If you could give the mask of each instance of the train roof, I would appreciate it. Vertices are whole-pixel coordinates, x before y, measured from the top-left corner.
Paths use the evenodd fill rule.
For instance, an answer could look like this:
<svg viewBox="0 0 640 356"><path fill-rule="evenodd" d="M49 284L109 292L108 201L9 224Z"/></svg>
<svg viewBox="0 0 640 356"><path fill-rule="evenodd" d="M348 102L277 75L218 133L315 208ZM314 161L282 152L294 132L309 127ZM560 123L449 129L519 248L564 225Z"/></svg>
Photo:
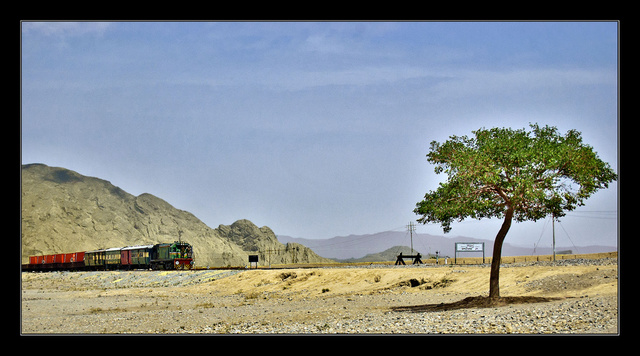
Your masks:
<svg viewBox="0 0 640 356"><path fill-rule="evenodd" d="M143 249L148 249L153 248L154 245L137 245L135 246L130 246L122 248L122 250L126 250Z"/></svg>
<svg viewBox="0 0 640 356"><path fill-rule="evenodd" d="M86 253L106 252L114 251L118 251L122 249L121 247L114 247L116 248L101 249L90 251L86 251Z"/></svg>
<svg viewBox="0 0 640 356"><path fill-rule="evenodd" d="M141 245L122 247L117 247L105 249L100 249L89 251L84 252L86 253L109 252L114 251L128 250L143 249L150 249L154 247L156 245L153 244L149 245ZM163 245L165 246L174 244L187 245L192 246L188 243L183 241L173 241L175 242L164 243L160 243L157 245Z"/></svg>

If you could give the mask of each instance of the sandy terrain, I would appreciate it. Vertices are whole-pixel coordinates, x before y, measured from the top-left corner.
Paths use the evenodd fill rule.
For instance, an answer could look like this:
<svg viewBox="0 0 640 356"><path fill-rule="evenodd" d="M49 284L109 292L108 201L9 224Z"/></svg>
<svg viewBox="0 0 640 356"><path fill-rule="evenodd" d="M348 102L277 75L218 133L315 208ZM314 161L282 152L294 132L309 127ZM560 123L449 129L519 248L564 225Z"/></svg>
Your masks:
<svg viewBox="0 0 640 356"><path fill-rule="evenodd" d="M585 260L557 265L550 263L529 263L506 265L501 269L501 296L556 297L552 301L532 303L518 303L486 308L472 307L457 309L441 307L473 296L488 296L489 266L389 266L231 271L215 270L189 271L142 271L22 273L22 333L144 333L421 333L618 333L618 279L617 259Z"/></svg>

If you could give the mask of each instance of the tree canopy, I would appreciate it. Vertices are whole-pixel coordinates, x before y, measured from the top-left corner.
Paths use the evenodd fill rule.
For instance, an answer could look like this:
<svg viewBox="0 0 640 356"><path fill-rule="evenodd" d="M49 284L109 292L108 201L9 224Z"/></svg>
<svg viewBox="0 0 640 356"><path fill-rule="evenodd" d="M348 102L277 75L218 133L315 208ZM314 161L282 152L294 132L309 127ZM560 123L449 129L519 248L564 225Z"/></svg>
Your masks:
<svg viewBox="0 0 640 356"><path fill-rule="evenodd" d="M609 183L617 179L617 175L606 162L601 161L591 146L582 142L581 133L575 130L570 130L562 136L555 127L530 124L531 130L504 128L481 129L473 131L474 137L452 136L444 143L432 142L427 157L428 161L436 165L435 172L448 174L447 181L440 184L436 190L427 193L422 201L417 203L413 212L420 216L418 223L440 223L445 233L450 231L452 222L472 218L478 219L495 217L506 219L495 240L493 259L497 258L496 277L492 266L492 286L490 294L496 297L498 292L493 290L493 283L497 283L497 277L502 243L513 218L517 221L535 221L551 215L557 219L579 206L597 190L607 188Z"/></svg>

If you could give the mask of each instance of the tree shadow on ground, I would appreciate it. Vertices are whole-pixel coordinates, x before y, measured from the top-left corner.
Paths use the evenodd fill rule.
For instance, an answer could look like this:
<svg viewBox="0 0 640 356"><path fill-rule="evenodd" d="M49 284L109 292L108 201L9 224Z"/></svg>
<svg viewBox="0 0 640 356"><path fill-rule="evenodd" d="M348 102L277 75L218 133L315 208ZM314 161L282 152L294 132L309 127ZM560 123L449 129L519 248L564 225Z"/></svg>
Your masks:
<svg viewBox="0 0 640 356"><path fill-rule="evenodd" d="M391 307L391 310L401 312L429 312L453 310L459 309L478 308L499 307L511 304L521 304L546 302L567 299L563 297L545 297L523 296L518 296L494 298L490 298L487 296L475 296L473 297L468 297L462 300L450 303L429 304L410 306Z"/></svg>

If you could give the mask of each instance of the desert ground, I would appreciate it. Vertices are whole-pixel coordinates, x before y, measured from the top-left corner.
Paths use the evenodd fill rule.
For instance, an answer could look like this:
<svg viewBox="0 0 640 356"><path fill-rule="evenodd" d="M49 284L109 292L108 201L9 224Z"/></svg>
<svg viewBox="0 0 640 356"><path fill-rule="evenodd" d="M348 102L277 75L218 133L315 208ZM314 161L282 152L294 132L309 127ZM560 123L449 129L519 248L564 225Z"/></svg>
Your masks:
<svg viewBox="0 0 640 356"><path fill-rule="evenodd" d="M521 298L489 307L461 301L473 301L472 297L488 295L489 265L376 265L351 267L173 271L116 271L21 273L21 334L225 334L464 334L618 334L618 271L617 258L567 260L556 262L531 262L503 264L500 273L501 296Z"/></svg>

